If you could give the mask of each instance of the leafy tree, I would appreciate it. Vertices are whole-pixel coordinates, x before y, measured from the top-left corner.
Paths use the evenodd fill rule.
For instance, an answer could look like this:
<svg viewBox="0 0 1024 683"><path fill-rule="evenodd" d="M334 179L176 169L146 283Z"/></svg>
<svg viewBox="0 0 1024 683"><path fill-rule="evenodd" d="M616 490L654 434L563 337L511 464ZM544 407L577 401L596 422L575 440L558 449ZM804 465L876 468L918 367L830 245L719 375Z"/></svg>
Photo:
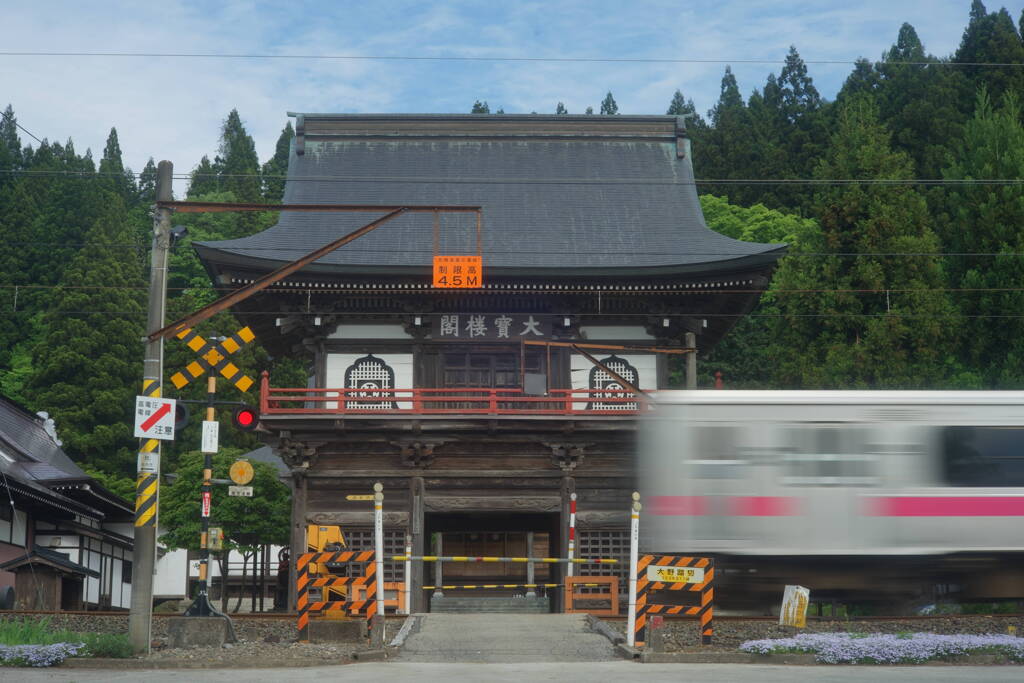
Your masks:
<svg viewBox="0 0 1024 683"><path fill-rule="evenodd" d="M600 114L605 115L615 115L619 113L619 108L610 90L602 101L600 107Z"/></svg>
<svg viewBox="0 0 1024 683"><path fill-rule="evenodd" d="M470 114L490 114L490 109L488 103L485 101L476 100L473 105Z"/></svg>
<svg viewBox="0 0 1024 683"><path fill-rule="evenodd" d="M48 411L58 423L68 454L110 471L128 473L135 463L131 423L143 347L140 342L146 313L141 293L144 289L141 257L133 250L113 247L129 241L132 230L122 198L109 191L97 192L102 208L85 236L86 245L71 260L52 299L52 308L47 314L48 329L34 353L35 371L27 389L33 408Z"/></svg>
<svg viewBox="0 0 1024 683"><path fill-rule="evenodd" d="M276 470L265 463L252 462L254 473L252 497L229 497L225 485L212 485L210 525L221 527L224 533L224 550L219 557L222 577L227 575L226 561L229 550L239 550L246 557L251 556L257 547L264 544L287 545L289 538L291 505L289 488L278 479ZM193 451L183 455L176 469L177 475L172 485L163 487L160 494L161 516L161 527L167 531L159 538L167 547L200 550L201 525L200 506L204 454ZM237 449L222 449L219 453L213 455L213 478L227 478L230 466L244 452Z"/></svg>
<svg viewBox="0 0 1024 683"><path fill-rule="evenodd" d="M964 184L948 189L944 198L943 235L948 252L998 254L994 257L984 256L951 258L950 267L953 286L962 289L956 300L965 315L979 316L969 335L964 336L965 361L984 379L984 386L1008 389L1024 388L1024 321L1006 314L1024 310L1024 293L1019 291L1024 278L1024 234L1020 231L1024 221L1024 189L1017 185ZM978 94L975 116L966 123L962 140L958 141L950 165L942 174L948 180L966 180L982 178L1020 178L1024 172L1024 127L1021 123L1021 108L1016 93L1006 93L1001 109L994 108L986 91Z"/></svg>
<svg viewBox="0 0 1024 683"><path fill-rule="evenodd" d="M593 115L594 113L593 108L589 106L588 106L585 111L585 114L588 115Z"/></svg>
<svg viewBox="0 0 1024 683"><path fill-rule="evenodd" d="M981 0L973 0L970 11L970 18L953 61L964 64L963 72L973 85L975 90L984 86L992 97L998 98L1005 92L1020 92L1024 86L1024 74L1017 68L995 68L978 65L987 63L1006 64L1024 64L1024 46L1015 24L1005 8L989 13Z"/></svg>
<svg viewBox="0 0 1024 683"><path fill-rule="evenodd" d="M561 101L557 103L555 114L558 115L564 115L568 114L567 109Z"/></svg>
<svg viewBox="0 0 1024 683"><path fill-rule="evenodd" d="M113 473L102 470L88 464L86 464L81 467L87 475L98 481L100 485L119 496L130 502L134 502L136 491L136 482L134 478L130 476L126 476L120 473Z"/></svg>
<svg viewBox="0 0 1024 683"><path fill-rule="evenodd" d="M750 124L749 115L731 68L727 66L721 82L719 100L709 112L710 128L702 138L694 141L694 164L701 177L719 179L734 179L746 177L752 167L752 150L750 142ZM734 200L744 204L746 188L741 187L708 185L704 188L708 193L724 195L730 190L734 191Z"/></svg>
<svg viewBox="0 0 1024 683"><path fill-rule="evenodd" d="M208 157L204 155L197 166L191 171L187 198L191 199L195 199L201 196L213 193L220 191L220 183L217 170ZM154 185L154 199L155 197L155 183Z"/></svg>
<svg viewBox="0 0 1024 683"><path fill-rule="evenodd" d="M288 121L276 143L274 156L262 166L263 196L268 203L281 203L283 199L291 143L294 137L294 130L290 121Z"/></svg>
<svg viewBox="0 0 1024 683"><path fill-rule="evenodd" d="M157 167L151 156L138 178L138 191L137 204L144 206L149 206L156 200L156 189Z"/></svg>
<svg viewBox="0 0 1024 683"><path fill-rule="evenodd" d="M960 323L946 292L938 238L932 231L924 198L911 186L900 184L873 186L855 185L829 186L816 195L815 206L821 230L796 244L780 267L771 287L782 316L775 330L781 345L775 382L781 386L847 388L908 388L941 386L961 374L953 354L946 350ZM888 131L879 123L877 108L867 95L850 97L838 111L837 128L831 139L828 153L815 170L815 178L856 178L898 180L914 177L909 157L890 148ZM911 257L889 258L882 254L915 254Z"/></svg>
<svg viewBox="0 0 1024 683"><path fill-rule="evenodd" d="M220 144L217 156L213 162L220 178L222 188L233 193L239 202L256 202L262 199L259 174L260 168L253 139L247 132L236 109L232 109L222 126Z"/></svg>
<svg viewBox="0 0 1024 683"><path fill-rule="evenodd" d="M773 368L780 351L775 328L775 317L779 311L772 294L767 293L752 312L738 321L735 328L708 354L703 354L698 364L701 371L700 386L713 386L715 372L721 372L728 388L773 388ZM729 203L728 198L702 194L700 200L706 223L712 230L739 240L766 243L786 243L791 249L820 230L815 221L784 213L759 205L748 208ZM680 387L682 375L681 367L676 368Z"/></svg>
<svg viewBox="0 0 1024 683"><path fill-rule="evenodd" d="M15 182L17 178L14 172L21 170L23 161L21 143L17 127L17 121L12 106L8 105L0 117L0 188Z"/></svg>
<svg viewBox="0 0 1024 683"><path fill-rule="evenodd" d="M118 139L116 128L111 128L105 146L103 156L99 165L99 172L102 182L120 196L127 205L134 200L137 192L133 173L123 165L122 154Z"/></svg>
<svg viewBox="0 0 1024 683"><path fill-rule="evenodd" d="M884 63L878 64L875 73L875 94L882 122L892 131L894 148L907 154L913 159L919 177L937 178L945 165L950 143L960 138L963 124L969 115L971 98L968 94L968 83L960 69L938 68L939 60L927 54L913 27L905 22L900 29L896 42L883 56Z"/></svg>

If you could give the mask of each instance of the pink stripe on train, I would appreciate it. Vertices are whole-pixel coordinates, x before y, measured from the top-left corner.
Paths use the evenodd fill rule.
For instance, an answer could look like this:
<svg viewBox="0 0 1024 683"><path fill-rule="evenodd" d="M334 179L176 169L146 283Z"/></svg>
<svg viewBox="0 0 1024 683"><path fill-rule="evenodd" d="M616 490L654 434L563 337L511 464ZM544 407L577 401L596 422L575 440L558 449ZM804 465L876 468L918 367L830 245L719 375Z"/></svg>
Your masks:
<svg viewBox="0 0 1024 683"><path fill-rule="evenodd" d="M1024 497L1018 496L893 496L867 499L865 513L869 516L912 517L964 517L987 516L997 517L1012 516L1024 516Z"/></svg>
<svg viewBox="0 0 1024 683"><path fill-rule="evenodd" d="M707 496L652 496L646 500L648 512L653 515L664 516L703 516L715 514L721 504L721 514L730 516L765 517L793 516L799 514L799 501L793 497L757 496L736 496L718 497L717 506L712 502L715 497Z"/></svg>

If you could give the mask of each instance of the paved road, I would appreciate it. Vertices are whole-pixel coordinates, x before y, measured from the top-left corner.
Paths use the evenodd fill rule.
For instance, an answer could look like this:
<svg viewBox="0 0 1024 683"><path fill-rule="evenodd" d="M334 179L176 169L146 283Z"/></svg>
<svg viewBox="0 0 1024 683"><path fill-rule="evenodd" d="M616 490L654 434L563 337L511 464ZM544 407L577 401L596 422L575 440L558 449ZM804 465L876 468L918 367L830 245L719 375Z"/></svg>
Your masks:
<svg viewBox="0 0 1024 683"><path fill-rule="evenodd" d="M548 663L464 664L384 662L343 666L259 670L115 671L76 669L0 669L0 680L33 683L103 682L108 683L176 683L196 681L206 683L290 682L407 681L419 683L451 683L456 680L489 683L521 683L614 681L652 683L691 681L706 683L732 683L738 681L752 681L756 683L793 683L798 680L819 683L875 683L894 681L898 683L962 683L966 681L981 683L1020 683L1024 678L1024 666L967 667L963 666L874 667L693 664L638 664L621 660L610 662L554 664Z"/></svg>

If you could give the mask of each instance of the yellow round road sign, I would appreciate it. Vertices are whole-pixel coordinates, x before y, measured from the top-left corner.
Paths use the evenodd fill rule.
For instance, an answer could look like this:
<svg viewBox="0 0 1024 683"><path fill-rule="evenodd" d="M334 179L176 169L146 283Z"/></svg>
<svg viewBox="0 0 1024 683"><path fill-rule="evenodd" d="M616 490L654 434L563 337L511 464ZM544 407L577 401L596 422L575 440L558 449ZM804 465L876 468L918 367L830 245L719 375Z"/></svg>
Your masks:
<svg viewBox="0 0 1024 683"><path fill-rule="evenodd" d="M229 475L232 481L239 486L243 486L249 483L254 478L254 471L252 466L247 460L239 460L232 464L229 471Z"/></svg>

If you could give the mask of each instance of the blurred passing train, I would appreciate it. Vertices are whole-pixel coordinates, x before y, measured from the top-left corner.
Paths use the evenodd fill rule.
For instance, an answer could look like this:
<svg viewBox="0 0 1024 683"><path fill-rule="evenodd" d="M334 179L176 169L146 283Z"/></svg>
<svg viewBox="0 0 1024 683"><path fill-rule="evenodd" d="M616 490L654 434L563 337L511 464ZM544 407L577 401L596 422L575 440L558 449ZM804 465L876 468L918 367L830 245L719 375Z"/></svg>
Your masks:
<svg viewBox="0 0 1024 683"><path fill-rule="evenodd" d="M1024 599L1024 392L773 391L682 391L660 393L642 435L640 479L644 500L641 549L645 552L715 556L719 571L716 597L727 605L760 607L777 601L785 583L809 586L815 599L897 602L908 606L930 602L937 594L960 600Z"/></svg>

